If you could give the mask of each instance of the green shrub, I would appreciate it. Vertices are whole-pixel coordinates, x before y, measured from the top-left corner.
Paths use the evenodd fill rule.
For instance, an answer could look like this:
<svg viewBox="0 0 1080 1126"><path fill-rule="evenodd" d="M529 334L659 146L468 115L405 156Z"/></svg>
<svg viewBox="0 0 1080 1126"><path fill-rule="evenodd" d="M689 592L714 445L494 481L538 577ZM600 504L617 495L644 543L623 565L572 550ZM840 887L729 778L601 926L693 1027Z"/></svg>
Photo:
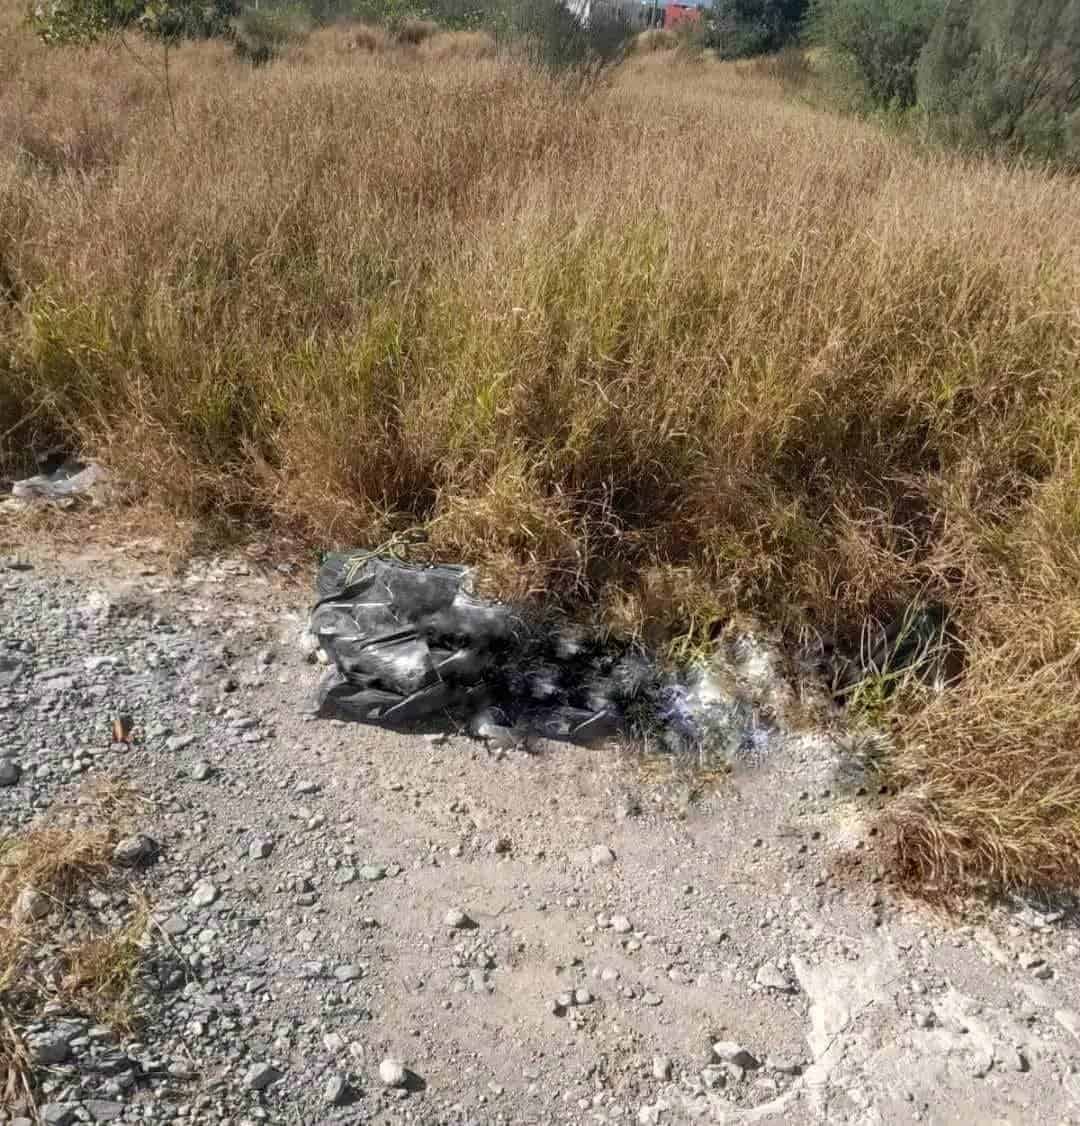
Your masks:
<svg viewBox="0 0 1080 1126"><path fill-rule="evenodd" d="M817 0L811 18L813 36L840 66L862 96L874 107L904 109L916 103L919 60L943 7L944 0Z"/></svg>
<svg viewBox="0 0 1080 1126"><path fill-rule="evenodd" d="M1075 162L1080 156L1076 127L1080 122L1080 0L949 0L922 54L918 72L919 99L934 134L970 147L1021 152L1041 157L1060 157Z"/></svg>
<svg viewBox="0 0 1080 1126"><path fill-rule="evenodd" d="M230 34L231 23L240 13L239 0L173 0L155 3L148 0L43 0L31 9L31 23L45 42L56 44L91 42L109 32L135 27L168 40L184 38L207 38Z"/></svg>
<svg viewBox="0 0 1080 1126"><path fill-rule="evenodd" d="M630 47L636 32L628 16L621 8L594 3L587 19L580 18L561 0L520 0L510 13L509 36L522 45L525 53L533 62L547 69L557 71L571 69L600 69L621 59Z"/></svg>
<svg viewBox="0 0 1080 1126"><path fill-rule="evenodd" d="M796 40L808 10L808 0L715 0L708 22L707 42L725 58L737 58L777 51Z"/></svg>
<svg viewBox="0 0 1080 1126"><path fill-rule="evenodd" d="M396 28L395 37L399 43L409 46L418 46L438 33L440 27L435 21L413 17L406 17Z"/></svg>
<svg viewBox="0 0 1080 1126"><path fill-rule="evenodd" d="M278 7L244 9L233 23L233 32L236 51L242 57L256 64L266 63L290 44L302 41L311 30L312 21L307 11L299 6L291 5Z"/></svg>

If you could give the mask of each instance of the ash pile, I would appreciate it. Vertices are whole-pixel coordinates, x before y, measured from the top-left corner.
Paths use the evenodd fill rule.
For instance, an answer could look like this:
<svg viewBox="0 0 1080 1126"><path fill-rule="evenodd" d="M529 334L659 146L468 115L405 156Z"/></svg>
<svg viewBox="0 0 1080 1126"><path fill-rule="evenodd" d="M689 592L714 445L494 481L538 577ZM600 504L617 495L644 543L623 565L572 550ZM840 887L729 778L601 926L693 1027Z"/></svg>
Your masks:
<svg viewBox="0 0 1080 1126"><path fill-rule="evenodd" d="M539 737L588 742L622 731L665 750L760 756L771 737L772 726L743 695L722 689L706 669L673 673L636 645L617 642L562 620L545 619L507 604L482 599L474 595L469 568L450 565L419 566L376 554L349 552L327 556L317 576L317 599L308 625L330 662L316 693L319 714L402 728L440 715L464 722L473 734L486 739Z"/></svg>

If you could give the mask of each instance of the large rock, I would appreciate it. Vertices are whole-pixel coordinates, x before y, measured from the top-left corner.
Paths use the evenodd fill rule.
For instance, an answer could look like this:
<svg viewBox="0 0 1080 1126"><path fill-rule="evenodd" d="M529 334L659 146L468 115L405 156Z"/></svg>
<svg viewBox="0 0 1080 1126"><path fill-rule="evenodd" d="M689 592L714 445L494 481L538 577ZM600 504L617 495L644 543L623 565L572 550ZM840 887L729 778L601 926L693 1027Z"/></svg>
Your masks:
<svg viewBox="0 0 1080 1126"><path fill-rule="evenodd" d="M136 834L125 838L118 842L113 851L113 860L119 867L137 867L149 865L156 861L160 851L157 842L145 834Z"/></svg>
<svg viewBox="0 0 1080 1126"><path fill-rule="evenodd" d="M47 1066L65 1063L71 1054L70 1041L71 1035L61 1030L50 1030L29 1036L25 1039L30 1062L36 1066Z"/></svg>
<svg viewBox="0 0 1080 1126"><path fill-rule="evenodd" d="M408 1079L408 1071L401 1059L387 1058L382 1060L379 1066L379 1077L384 1086L392 1088L402 1088L406 1086Z"/></svg>
<svg viewBox="0 0 1080 1126"><path fill-rule="evenodd" d="M42 919L50 913L52 906L52 900L43 893L32 887L26 887L19 894L12 908L11 915L13 921L17 924L35 921Z"/></svg>
<svg viewBox="0 0 1080 1126"><path fill-rule="evenodd" d="M738 1043L731 1041L719 1041L713 1044L713 1052L716 1057L724 1062L729 1063L747 1070L754 1070L761 1066L760 1061Z"/></svg>
<svg viewBox="0 0 1080 1126"><path fill-rule="evenodd" d="M776 992L788 993L795 992L792 984L775 963L767 961L760 966L755 977L756 982L763 987Z"/></svg>
<svg viewBox="0 0 1080 1126"><path fill-rule="evenodd" d="M589 858L593 867L609 867L615 863L616 857L614 852L607 845L599 844L592 848Z"/></svg>
<svg viewBox="0 0 1080 1126"><path fill-rule="evenodd" d="M267 1062L253 1064L244 1075L244 1086L250 1090L263 1091L282 1078L282 1072Z"/></svg>

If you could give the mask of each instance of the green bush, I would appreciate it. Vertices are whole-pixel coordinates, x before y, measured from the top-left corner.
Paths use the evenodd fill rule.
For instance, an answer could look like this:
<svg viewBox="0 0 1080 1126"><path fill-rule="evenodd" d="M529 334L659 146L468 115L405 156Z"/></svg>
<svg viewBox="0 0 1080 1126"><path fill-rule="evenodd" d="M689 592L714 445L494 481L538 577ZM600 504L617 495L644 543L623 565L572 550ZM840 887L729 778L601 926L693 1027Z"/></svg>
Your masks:
<svg viewBox="0 0 1080 1126"><path fill-rule="evenodd" d="M308 11L296 5L244 9L233 23L233 32L236 51L240 56L258 64L266 63L289 44L302 41L311 30L312 21Z"/></svg>
<svg viewBox="0 0 1080 1126"><path fill-rule="evenodd" d="M949 0L922 54L918 72L919 99L935 135L973 148L1017 151L1040 157L1062 157L1074 163L1080 159L1077 128L1080 123L1080 0Z"/></svg>
<svg viewBox="0 0 1080 1126"><path fill-rule="evenodd" d="M817 0L811 18L813 36L841 66L864 98L874 107L904 109L914 106L917 96L917 78L920 56L929 39L944 5L944 0Z"/></svg>
<svg viewBox="0 0 1080 1126"><path fill-rule="evenodd" d="M715 0L707 24L707 45L716 49L723 58L737 58L777 51L795 41L808 11L808 0Z"/></svg>
<svg viewBox="0 0 1080 1126"><path fill-rule="evenodd" d="M231 23L241 12L238 0L90 0L42 0L31 9L31 21L39 35L47 42L57 44L90 42L109 32L136 28L168 40L217 37L230 34Z"/></svg>
<svg viewBox="0 0 1080 1126"><path fill-rule="evenodd" d="M594 2L587 18L581 18L560 0L521 0L511 9L508 34L510 38L520 44L533 62L549 70L597 70L622 59L637 32L624 9Z"/></svg>

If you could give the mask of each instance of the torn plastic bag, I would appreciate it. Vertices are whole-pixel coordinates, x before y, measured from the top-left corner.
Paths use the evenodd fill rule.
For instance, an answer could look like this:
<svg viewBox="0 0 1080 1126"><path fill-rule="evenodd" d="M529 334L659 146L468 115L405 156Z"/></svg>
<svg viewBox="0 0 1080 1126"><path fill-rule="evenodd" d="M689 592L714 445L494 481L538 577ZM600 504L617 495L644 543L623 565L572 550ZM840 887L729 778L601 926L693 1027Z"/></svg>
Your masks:
<svg viewBox="0 0 1080 1126"><path fill-rule="evenodd" d="M33 499L60 501L91 492L106 476L104 469L95 463L85 464L76 460L68 460L53 471L15 482L12 487L12 496L22 500Z"/></svg>
<svg viewBox="0 0 1080 1126"><path fill-rule="evenodd" d="M475 735L499 747L518 745L528 734L585 742L625 729L676 752L760 755L771 733L754 708L702 668L671 675L639 647L601 637L576 624L532 618L507 605L474 597L469 570L456 566L418 566L365 552L329 555L317 579L319 599L311 615L311 629L335 665L319 685L318 704L321 714L344 714L363 721L403 726L442 712L463 718Z"/></svg>
<svg viewBox="0 0 1080 1126"><path fill-rule="evenodd" d="M395 559L366 553L344 552L327 555L318 573L317 590L320 604L328 601L381 603L390 607L405 620L415 620L418 616L431 613L451 605L468 573L465 567L444 565L425 567L403 563Z"/></svg>
<svg viewBox="0 0 1080 1126"><path fill-rule="evenodd" d="M337 668L329 668L323 676L318 687L318 697L320 710L343 713L362 720L378 720L387 711L401 702L402 698L399 694L382 690L369 685L358 684L345 678Z"/></svg>
<svg viewBox="0 0 1080 1126"><path fill-rule="evenodd" d="M312 612L310 628L334 664L335 676L324 679L319 691L319 710L390 724L410 723L442 710L496 708L507 720L500 728L526 727L566 737L607 728L617 708L606 694L601 707L590 712L584 705L587 689L581 678L594 675L595 647L581 630L529 623L508 605L479 599L471 592L469 570L455 566L422 567L366 553L340 553L327 557L317 581L319 600Z"/></svg>
<svg viewBox="0 0 1080 1126"><path fill-rule="evenodd" d="M337 638L335 650L338 666L345 675L352 678L368 678L376 682L394 686L395 690L408 694L414 693L438 679L427 642L411 630L360 641Z"/></svg>

